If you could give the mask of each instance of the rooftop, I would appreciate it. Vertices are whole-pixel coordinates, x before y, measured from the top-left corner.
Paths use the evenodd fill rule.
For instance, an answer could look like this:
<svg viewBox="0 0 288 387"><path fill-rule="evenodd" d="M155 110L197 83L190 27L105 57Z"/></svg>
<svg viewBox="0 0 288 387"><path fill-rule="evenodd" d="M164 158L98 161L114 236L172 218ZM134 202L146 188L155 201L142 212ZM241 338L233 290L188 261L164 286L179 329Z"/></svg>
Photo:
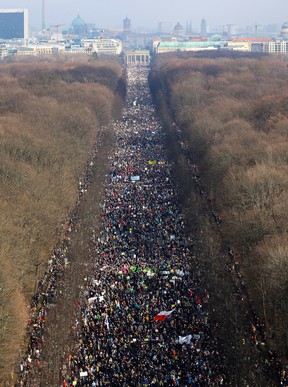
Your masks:
<svg viewBox="0 0 288 387"><path fill-rule="evenodd" d="M238 37L234 38L230 38L229 41L234 42L248 42L255 43L270 42L275 41L271 38L263 37Z"/></svg>
<svg viewBox="0 0 288 387"><path fill-rule="evenodd" d="M184 48L188 48L197 47L202 48L211 47L215 47L224 46L225 42L223 40L222 42L216 41L218 42L212 41L207 41L197 42L193 41L179 42L171 41L173 42L164 41L166 42L160 42L158 46L159 47L180 48L178 49Z"/></svg>
<svg viewBox="0 0 288 387"><path fill-rule="evenodd" d="M80 17L79 13L76 18L72 21L72 25L73 27L80 26L86 26L86 23L84 19Z"/></svg>

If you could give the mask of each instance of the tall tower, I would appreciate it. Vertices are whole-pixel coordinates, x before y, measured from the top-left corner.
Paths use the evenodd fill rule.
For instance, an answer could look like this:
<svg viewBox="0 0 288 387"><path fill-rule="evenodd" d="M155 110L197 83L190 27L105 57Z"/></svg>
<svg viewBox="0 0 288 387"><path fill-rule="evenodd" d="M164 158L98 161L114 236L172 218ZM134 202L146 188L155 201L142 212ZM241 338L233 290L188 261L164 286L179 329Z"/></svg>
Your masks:
<svg viewBox="0 0 288 387"><path fill-rule="evenodd" d="M46 4L45 0L42 0L42 30L44 31L46 28Z"/></svg>
<svg viewBox="0 0 288 387"><path fill-rule="evenodd" d="M202 37L206 37L207 35L207 27L206 20L204 19L202 19L200 29L200 34Z"/></svg>
<svg viewBox="0 0 288 387"><path fill-rule="evenodd" d="M192 34L192 23L190 19L189 23L187 20L186 25L186 35L188 35Z"/></svg>
<svg viewBox="0 0 288 387"><path fill-rule="evenodd" d="M123 32L124 34L128 34L131 33L131 21L127 16L123 21Z"/></svg>

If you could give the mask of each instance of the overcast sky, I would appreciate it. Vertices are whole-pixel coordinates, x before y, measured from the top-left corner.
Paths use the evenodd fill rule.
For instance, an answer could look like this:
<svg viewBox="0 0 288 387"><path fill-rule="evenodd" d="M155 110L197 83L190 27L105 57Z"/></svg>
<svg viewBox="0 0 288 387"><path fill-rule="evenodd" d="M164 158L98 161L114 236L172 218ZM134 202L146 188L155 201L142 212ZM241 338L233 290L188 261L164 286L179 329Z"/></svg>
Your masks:
<svg viewBox="0 0 288 387"><path fill-rule="evenodd" d="M47 26L53 24L65 24L65 28L69 27L73 19L78 13L88 22L95 23L99 28L103 27L118 28L122 27L122 21L126 16L132 20L132 26L136 31L138 27L156 28L161 20L172 22L173 26L179 21L185 27L187 22L191 22L194 31L199 30L201 19L205 18L208 25L212 28L234 23L238 26L258 25L280 25L288 19L288 0L282 0L214 0L101 0L46 0L46 14ZM42 13L42 0L0 0L0 8L29 8L29 24L34 27L41 27Z"/></svg>

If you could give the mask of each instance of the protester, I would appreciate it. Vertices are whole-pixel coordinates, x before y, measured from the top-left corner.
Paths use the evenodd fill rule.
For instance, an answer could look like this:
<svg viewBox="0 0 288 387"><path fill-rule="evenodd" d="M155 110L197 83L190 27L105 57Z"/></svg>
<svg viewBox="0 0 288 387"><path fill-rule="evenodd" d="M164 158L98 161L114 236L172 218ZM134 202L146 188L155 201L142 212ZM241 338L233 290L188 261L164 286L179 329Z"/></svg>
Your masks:
<svg viewBox="0 0 288 387"><path fill-rule="evenodd" d="M165 135L156 117L148 88L146 68L130 67L128 71L129 81L127 104L121 121L114 124L117 141L115 154L110 157L111 167L105 188L105 197L101 215L103 230L94 248L95 264L94 272L85 289L85 302L82 309L81 319L78 323L78 347L74 354L69 354L67 361L68 366L63 373L63 383L72 386L108 386L172 385L190 386L223 385L225 379L223 362L217 350L217 344L209 319L207 307L209 296L207 290L199 288L196 261L193 257L193 246L187 234L183 217L179 210L178 202L171 175L171 169L164 149Z"/></svg>
<svg viewBox="0 0 288 387"><path fill-rule="evenodd" d="M130 65L128 69L128 90L125 109L121 121L114 123L116 142L115 153L109 157L110 170L105 183L101 217L102 229L91 253L95 263L84 289L82 297L81 317L75 324L77 340L74 350L65 355L66 361L62 369L62 383L63 387L102 386L214 386L229 385L224 356L220 353L214 328L209 320L209 293L201 284L197 257L180 209L169 162L165 150L165 134L156 116L147 84L148 67ZM20 385L29 385L27 375L41 370L41 355L44 338L47 307L54 303L61 288L65 267L69 265L70 232L78 226L75 212L71 217L66 237L52 253L45 275L39 282L31 307L31 317L27 329L29 340L28 349L20 364ZM197 166L189 161L190 171L199 193L205 202L207 214L219 226L221 219L216 215L202 186ZM92 169L94 161L92 155L79 182L79 192L76 209L84 198L93 177ZM233 252L229 246L228 252L232 263L227 264L227 269L238 271ZM257 339L255 329L259 331L261 324L255 318L251 330L251 336ZM177 127L176 131L183 153L187 152ZM287 376L284 370L281 375L281 385L287 385ZM273 366L275 362L273 353L267 364ZM94 144L94 156L99 148L99 142Z"/></svg>

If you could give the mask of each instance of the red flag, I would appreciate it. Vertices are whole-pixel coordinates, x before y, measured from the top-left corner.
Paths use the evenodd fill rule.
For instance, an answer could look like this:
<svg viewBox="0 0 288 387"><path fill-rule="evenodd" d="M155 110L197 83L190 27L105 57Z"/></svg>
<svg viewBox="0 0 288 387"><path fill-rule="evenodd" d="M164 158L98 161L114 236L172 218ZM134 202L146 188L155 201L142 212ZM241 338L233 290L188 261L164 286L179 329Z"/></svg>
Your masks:
<svg viewBox="0 0 288 387"><path fill-rule="evenodd" d="M154 315L154 320L157 321L163 321L169 317L173 312L176 309L174 309L170 311L163 311L159 313L155 316Z"/></svg>

